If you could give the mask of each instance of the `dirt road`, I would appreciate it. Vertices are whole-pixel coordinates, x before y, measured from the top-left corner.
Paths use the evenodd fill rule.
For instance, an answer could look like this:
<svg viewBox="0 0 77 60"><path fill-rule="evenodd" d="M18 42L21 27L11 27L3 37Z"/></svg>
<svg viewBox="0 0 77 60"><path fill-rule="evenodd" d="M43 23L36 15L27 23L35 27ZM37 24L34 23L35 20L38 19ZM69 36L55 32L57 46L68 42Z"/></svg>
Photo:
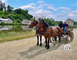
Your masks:
<svg viewBox="0 0 77 60"><path fill-rule="evenodd" d="M71 49L69 51L65 51L64 49L64 45L67 45L63 43L62 43L58 46L53 46L53 44L50 44L50 48L48 51L44 46L45 46L44 39L43 37L43 45L42 47L38 46L36 46L36 37L29 38L16 41L7 42L1 43L0 44L0 60L77 60L77 30L74 30L74 36L75 34L73 42L69 43L71 45Z"/></svg>

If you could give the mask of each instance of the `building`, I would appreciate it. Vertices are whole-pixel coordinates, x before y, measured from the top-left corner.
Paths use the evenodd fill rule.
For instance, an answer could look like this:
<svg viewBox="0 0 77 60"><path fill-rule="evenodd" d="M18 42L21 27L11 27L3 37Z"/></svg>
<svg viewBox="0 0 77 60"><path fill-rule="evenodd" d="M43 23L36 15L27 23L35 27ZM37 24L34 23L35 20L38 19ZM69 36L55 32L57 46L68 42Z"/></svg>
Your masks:
<svg viewBox="0 0 77 60"><path fill-rule="evenodd" d="M6 19L0 18L0 24L1 22L8 23L12 23L14 22L10 19Z"/></svg>
<svg viewBox="0 0 77 60"><path fill-rule="evenodd" d="M6 30L10 30L13 29L13 26L0 26L0 31Z"/></svg>
<svg viewBox="0 0 77 60"><path fill-rule="evenodd" d="M70 19L67 19L66 22L69 26L74 26L74 20Z"/></svg>
<svg viewBox="0 0 77 60"><path fill-rule="evenodd" d="M24 20L20 23L30 25L28 24L32 21L28 20Z"/></svg>
<svg viewBox="0 0 77 60"><path fill-rule="evenodd" d="M28 27L30 26L22 25L22 30L29 30L30 28Z"/></svg>
<svg viewBox="0 0 77 60"><path fill-rule="evenodd" d="M6 9L5 4L6 3L2 3L0 0L0 10L4 11Z"/></svg>

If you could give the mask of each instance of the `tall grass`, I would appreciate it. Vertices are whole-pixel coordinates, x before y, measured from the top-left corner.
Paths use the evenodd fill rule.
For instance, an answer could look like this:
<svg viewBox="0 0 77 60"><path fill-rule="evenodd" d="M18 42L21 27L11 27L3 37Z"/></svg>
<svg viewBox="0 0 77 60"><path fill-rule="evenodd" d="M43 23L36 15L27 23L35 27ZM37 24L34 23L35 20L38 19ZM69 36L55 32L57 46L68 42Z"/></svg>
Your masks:
<svg viewBox="0 0 77 60"><path fill-rule="evenodd" d="M0 44L1 42L10 41L17 40L30 37L35 36L35 32L33 32L31 30L27 31L2 31L4 32L0 31Z"/></svg>

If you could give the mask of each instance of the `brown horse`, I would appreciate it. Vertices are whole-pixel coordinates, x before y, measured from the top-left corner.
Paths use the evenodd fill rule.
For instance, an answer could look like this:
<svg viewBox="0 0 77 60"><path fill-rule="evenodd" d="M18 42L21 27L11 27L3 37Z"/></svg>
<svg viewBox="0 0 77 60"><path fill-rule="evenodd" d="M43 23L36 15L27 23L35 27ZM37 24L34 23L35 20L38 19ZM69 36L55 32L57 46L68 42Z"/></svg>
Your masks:
<svg viewBox="0 0 77 60"><path fill-rule="evenodd" d="M39 29L36 30L37 40L37 45L39 45L39 37L40 39L40 46L42 46L42 36L39 31ZM32 20L29 26L29 28L37 27L35 26L39 23L34 19L33 22Z"/></svg>
<svg viewBox="0 0 77 60"><path fill-rule="evenodd" d="M50 48L49 43L50 37L54 37L56 42L57 36L59 37L59 43L61 40L61 29L58 27L51 27L47 25L44 21L45 20L39 20L41 21L37 24L36 28L41 30L38 31L40 31L43 36L44 34L44 36L46 40L46 45L45 46L48 50Z"/></svg>

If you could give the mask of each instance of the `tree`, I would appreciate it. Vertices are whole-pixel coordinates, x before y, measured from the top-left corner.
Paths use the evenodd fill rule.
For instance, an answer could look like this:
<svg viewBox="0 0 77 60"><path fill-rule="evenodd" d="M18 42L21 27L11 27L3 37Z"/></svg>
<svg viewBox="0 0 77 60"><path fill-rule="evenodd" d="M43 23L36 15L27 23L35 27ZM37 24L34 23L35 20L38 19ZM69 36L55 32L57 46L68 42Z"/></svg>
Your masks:
<svg viewBox="0 0 77 60"><path fill-rule="evenodd" d="M24 16L25 18L23 19L26 19L31 20L29 19L33 17L33 16L29 14L28 15L28 10L16 9L15 11L14 9L14 14L20 14Z"/></svg>
<svg viewBox="0 0 77 60"><path fill-rule="evenodd" d="M19 9L14 10L14 13L21 14L25 15L28 14L28 10L23 10L19 8Z"/></svg>
<svg viewBox="0 0 77 60"><path fill-rule="evenodd" d="M12 22L15 23L20 23L23 19L27 19L30 20L34 17L32 15L28 14L28 10L18 9L13 10L14 8L9 5L6 7L5 6L5 11L1 11L0 9L0 18L9 18L14 21ZM7 7L7 11L6 9Z"/></svg>
<svg viewBox="0 0 77 60"><path fill-rule="evenodd" d="M10 13L12 13L14 8L9 5L7 7L7 11Z"/></svg>
<svg viewBox="0 0 77 60"><path fill-rule="evenodd" d="M5 12L5 3L2 3L0 0L0 10L3 11L4 10Z"/></svg>
<svg viewBox="0 0 77 60"><path fill-rule="evenodd" d="M59 21L54 21L54 19L52 18L44 18L44 20L47 24L51 26L55 26L59 24Z"/></svg>

